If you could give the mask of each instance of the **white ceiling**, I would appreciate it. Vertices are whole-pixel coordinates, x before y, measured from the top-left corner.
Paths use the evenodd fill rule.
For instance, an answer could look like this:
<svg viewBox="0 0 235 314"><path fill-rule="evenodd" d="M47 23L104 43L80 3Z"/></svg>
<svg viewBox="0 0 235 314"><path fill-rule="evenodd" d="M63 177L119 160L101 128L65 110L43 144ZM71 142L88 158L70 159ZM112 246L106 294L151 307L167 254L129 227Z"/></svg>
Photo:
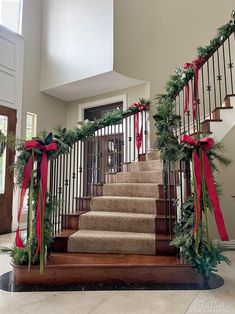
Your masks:
<svg viewBox="0 0 235 314"><path fill-rule="evenodd" d="M145 83L145 81L134 79L123 75L119 73L114 71L109 72L105 73L92 77L77 81L73 82L60 86L55 87L45 90L41 90L42 92L67 102L86 98L99 95L106 93L124 89L139 85Z"/></svg>

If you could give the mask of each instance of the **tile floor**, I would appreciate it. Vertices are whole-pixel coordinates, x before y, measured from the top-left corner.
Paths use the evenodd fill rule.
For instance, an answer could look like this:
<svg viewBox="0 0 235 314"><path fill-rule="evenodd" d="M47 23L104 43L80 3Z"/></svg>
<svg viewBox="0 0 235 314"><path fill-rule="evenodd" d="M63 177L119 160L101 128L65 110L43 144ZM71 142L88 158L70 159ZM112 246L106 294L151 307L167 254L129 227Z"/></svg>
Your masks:
<svg viewBox="0 0 235 314"><path fill-rule="evenodd" d="M33 314L49 314L53 313L58 314L116 314L163 314L172 313L176 314L189 313L235 313L235 251L227 253L231 260L231 267L223 264L219 268L219 273L225 280L225 285L219 289L207 291L195 291L191 290L179 291L118 291L81 292L79 291L71 292L17 292L8 292L0 290L0 313L3 314ZM0 255L0 275L10 271L10 258L6 255ZM0 246L9 245L13 240L13 234L0 236Z"/></svg>

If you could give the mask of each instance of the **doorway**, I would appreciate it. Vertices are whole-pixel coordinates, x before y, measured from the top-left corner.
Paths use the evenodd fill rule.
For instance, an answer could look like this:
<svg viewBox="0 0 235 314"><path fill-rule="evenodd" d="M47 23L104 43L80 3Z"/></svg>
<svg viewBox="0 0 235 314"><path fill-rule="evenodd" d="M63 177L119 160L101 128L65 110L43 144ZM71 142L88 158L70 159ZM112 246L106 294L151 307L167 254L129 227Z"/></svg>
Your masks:
<svg viewBox="0 0 235 314"><path fill-rule="evenodd" d="M13 185L13 172L12 165L14 161L14 157L15 155L14 151L10 149L6 144L6 139L9 134L15 135L16 129L16 110L1 106L0 107L0 234L8 233L11 232L12 212Z"/></svg>
<svg viewBox="0 0 235 314"><path fill-rule="evenodd" d="M84 194L88 196L93 194L92 190L94 184L100 183L104 183L109 175L113 174L121 170L122 159L123 153L122 155L123 144L122 146L123 138L122 129L121 125L114 125L95 132L95 136L86 141L85 146L84 167L86 174L84 177ZM101 118L105 113L110 112L118 108L119 110L123 110L123 102L119 101L114 103L102 106L95 107L89 108L84 110L84 120L88 119L91 121L93 121Z"/></svg>

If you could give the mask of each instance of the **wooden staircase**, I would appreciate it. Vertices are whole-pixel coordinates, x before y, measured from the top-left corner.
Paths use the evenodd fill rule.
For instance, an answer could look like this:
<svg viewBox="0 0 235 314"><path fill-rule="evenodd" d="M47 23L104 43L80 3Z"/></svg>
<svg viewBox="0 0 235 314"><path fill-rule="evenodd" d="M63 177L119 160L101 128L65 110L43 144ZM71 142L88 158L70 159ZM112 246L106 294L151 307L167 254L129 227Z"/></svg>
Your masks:
<svg viewBox="0 0 235 314"><path fill-rule="evenodd" d="M49 258L48 263L45 267L44 274L40 275L38 267L33 266L29 274L24 267L15 266L13 272L14 281L16 284L47 285L81 284L94 283L126 283L131 284L135 283L176 284L203 284L203 278L189 265L185 265L182 260L177 257L177 253L174 246L169 246L172 238L166 230L166 222L164 214L164 205L162 185L162 164L157 153L146 154L146 161L137 162L125 165L122 172L115 175L107 186L114 185L116 181L123 186L130 184L131 188L127 194L124 189L108 195L106 186L103 190L105 195L91 198L90 211L80 212L67 215L67 229L57 235L52 247L52 253ZM175 210L173 206L171 226L174 226L175 216ZM150 194L149 189L150 184L152 188ZM147 183L148 188L143 190ZM149 193L147 198L144 192ZM169 232L169 224L167 227Z"/></svg>

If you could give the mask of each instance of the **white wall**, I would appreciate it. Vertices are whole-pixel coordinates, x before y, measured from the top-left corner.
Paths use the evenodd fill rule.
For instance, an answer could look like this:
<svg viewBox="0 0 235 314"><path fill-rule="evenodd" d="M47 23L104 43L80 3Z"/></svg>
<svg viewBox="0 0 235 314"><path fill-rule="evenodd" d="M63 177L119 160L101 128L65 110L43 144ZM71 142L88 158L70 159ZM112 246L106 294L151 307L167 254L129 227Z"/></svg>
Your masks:
<svg viewBox="0 0 235 314"><path fill-rule="evenodd" d="M166 0L162 1L150 0L114 0L114 69L122 74L150 82L150 93L152 98L164 91L165 84L177 66L182 65L186 62L191 62L194 58L196 54L196 48L201 45L206 45L215 34L217 28L226 23L230 18L231 13L234 8L234 0L221 1L221 0L183 0L178 1ZM155 132L154 122L152 119L151 124L151 142L154 143L156 137ZM152 115L155 113L156 109L152 105L151 110Z"/></svg>
<svg viewBox="0 0 235 314"><path fill-rule="evenodd" d="M37 127L37 131L46 130L51 130L53 126L60 124L65 125L66 123L66 106L64 102L41 93L40 90L41 55L42 19L42 0L24 0L23 13L23 17L22 34L24 38L25 45L24 62L23 98L23 112L22 137L25 138L26 120L26 113L27 111L35 113L38 115Z"/></svg>
<svg viewBox="0 0 235 314"><path fill-rule="evenodd" d="M45 90L50 88L86 78L113 70L113 0L45 0L43 7L43 33L41 90Z"/></svg>
<svg viewBox="0 0 235 314"><path fill-rule="evenodd" d="M103 104L107 103L106 99L114 98L118 98L121 94L121 96L125 95L126 99L126 107L130 106L133 102L138 102L139 98L143 97L147 99L148 99L150 94L149 91L149 84L147 83L138 86L126 89L123 89L115 92L103 94L95 97L91 97L77 101L72 102L68 103L67 108L67 127L69 128L73 128L78 125L77 124L78 122L82 120L81 113L81 107L85 105L84 104L93 102L97 105L100 104L98 103Z"/></svg>

